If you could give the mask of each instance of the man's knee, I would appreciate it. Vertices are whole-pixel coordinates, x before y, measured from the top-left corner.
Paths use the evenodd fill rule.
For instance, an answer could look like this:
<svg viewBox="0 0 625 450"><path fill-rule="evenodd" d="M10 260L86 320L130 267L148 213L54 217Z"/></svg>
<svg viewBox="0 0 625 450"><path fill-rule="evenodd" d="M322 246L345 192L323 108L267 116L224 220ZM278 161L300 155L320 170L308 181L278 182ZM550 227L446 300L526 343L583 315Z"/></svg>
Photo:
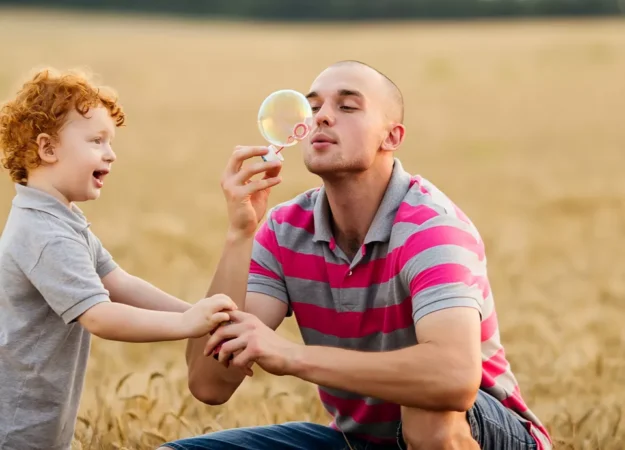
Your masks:
<svg viewBox="0 0 625 450"><path fill-rule="evenodd" d="M429 411L420 410L402 407L402 436L408 450L419 450L423 449L434 450L479 450L479 446L472 436L470 427L466 417L466 413Z"/></svg>
<svg viewBox="0 0 625 450"><path fill-rule="evenodd" d="M403 437L408 450L475 450L479 449L476 442L470 435L445 428L439 428L421 436L411 436L404 433Z"/></svg>

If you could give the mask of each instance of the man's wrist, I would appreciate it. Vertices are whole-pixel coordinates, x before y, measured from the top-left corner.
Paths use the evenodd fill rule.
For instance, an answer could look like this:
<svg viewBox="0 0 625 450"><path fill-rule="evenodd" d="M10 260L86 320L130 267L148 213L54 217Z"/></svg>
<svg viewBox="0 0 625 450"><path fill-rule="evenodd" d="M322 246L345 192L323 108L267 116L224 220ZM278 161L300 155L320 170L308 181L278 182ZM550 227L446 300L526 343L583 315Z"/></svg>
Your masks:
<svg viewBox="0 0 625 450"><path fill-rule="evenodd" d="M287 364L286 372L290 375L298 378L305 379L309 367L310 359L310 348L304 344L295 344Z"/></svg>
<svg viewBox="0 0 625 450"><path fill-rule="evenodd" d="M231 245L234 244L248 243L254 239L255 234L256 233L252 231L229 228L226 234L226 242Z"/></svg>

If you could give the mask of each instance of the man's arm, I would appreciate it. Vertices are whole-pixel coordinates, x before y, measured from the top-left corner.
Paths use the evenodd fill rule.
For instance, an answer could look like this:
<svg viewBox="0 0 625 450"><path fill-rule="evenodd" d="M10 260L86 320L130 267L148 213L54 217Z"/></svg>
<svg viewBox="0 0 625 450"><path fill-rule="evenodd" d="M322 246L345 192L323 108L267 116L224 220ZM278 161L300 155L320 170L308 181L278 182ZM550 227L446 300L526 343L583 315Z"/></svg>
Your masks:
<svg viewBox="0 0 625 450"><path fill-rule="evenodd" d="M121 268L117 267L101 279L104 286L109 292L111 301L147 310L175 312L183 312L191 308L192 305L165 292L144 280L128 273Z"/></svg>
<svg viewBox="0 0 625 450"><path fill-rule="evenodd" d="M233 338L222 347L222 360L244 348L232 361L232 365L242 367L254 360L267 371L280 375L291 375L321 385L358 393L419 409L464 410L472 404L481 382L481 320L482 306L487 284L485 263L482 246L471 234L466 225L448 216L440 216L423 223L405 242L398 257L399 277L405 289L409 292L418 345L393 351L374 352L315 346L304 347L287 341L268 330L253 317L235 310L229 315L239 323L224 327L215 333L206 348L211 352L220 339Z"/></svg>
<svg viewBox="0 0 625 450"><path fill-rule="evenodd" d="M257 293L247 293L247 285L248 269L253 241L252 237L235 236L231 235L226 241L226 245L207 295L219 292L230 296L235 302L239 309L254 315L266 325L274 330L281 324L287 312L287 304L268 295ZM211 357L204 356L204 349L209 336L188 341L186 356L188 366L189 388L194 397L207 404L217 405L225 403L232 395L244 379L246 374L243 369L232 366L227 368Z"/></svg>
<svg viewBox="0 0 625 450"><path fill-rule="evenodd" d="M467 308L451 308L432 313L424 317L417 323L416 329L420 344L399 350L384 352L362 352L329 347L307 346L301 347L296 360L288 371L292 375L315 384L348 391L381 399L408 407L431 410L465 411L472 406L481 380L480 320L478 310Z"/></svg>
<svg viewBox="0 0 625 450"><path fill-rule="evenodd" d="M296 376L322 385L354 391L414 408L464 411L473 403L481 382L482 367L481 348L481 318L484 290L487 280L483 245L469 225L451 215L440 214L419 225L405 241L398 257L402 283L411 296L413 317L418 345L399 350L379 353L367 353L321 348L304 348L294 369Z"/></svg>
<svg viewBox="0 0 625 450"><path fill-rule="evenodd" d="M265 294L257 293L247 293L248 279L254 243L254 234L265 212L270 189L281 181L279 177L281 166L280 161L266 162L252 162L244 167L244 161L266 154L268 150L264 147L236 147L226 166L220 183L225 196L228 209L229 226L224 249L206 296L219 292L227 295L234 300L240 310L253 314L269 327L275 330L285 317L288 308L286 303ZM207 404L222 404L228 400L243 380L247 372L246 367L239 368L233 367L227 368L211 357L203 355L208 336L188 341L186 354L189 388L194 397ZM253 176L263 173L262 179L250 180Z"/></svg>

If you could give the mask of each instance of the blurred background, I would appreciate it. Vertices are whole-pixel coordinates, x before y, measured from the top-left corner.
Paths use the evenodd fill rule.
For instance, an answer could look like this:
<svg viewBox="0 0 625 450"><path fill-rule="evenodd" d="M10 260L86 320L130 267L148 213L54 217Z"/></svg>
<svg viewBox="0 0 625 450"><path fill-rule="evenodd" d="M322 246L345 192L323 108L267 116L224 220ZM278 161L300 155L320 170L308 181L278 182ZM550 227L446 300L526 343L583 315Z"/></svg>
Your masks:
<svg viewBox="0 0 625 450"><path fill-rule="evenodd" d="M407 170L432 180L471 217L484 237L504 345L527 402L552 433L557 449L625 449L625 388L625 263L625 183L622 173L625 162L625 39L624 2L619 0L381 0L79 1L0 1L0 101L10 98L35 69L47 66L90 69L102 83L115 88L128 115L127 126L118 131L115 148L118 157L99 201L81 205L97 234L116 260L128 271L185 300L195 302L205 294L222 248L227 216L218 180L234 145L264 144L255 122L259 105L271 91L287 88L305 91L319 72L336 60L355 59L369 63L392 78L405 94L407 138L398 155ZM94 339L74 445L76 449L151 449L168 440L219 429L294 420L329 421L316 396L315 387L291 377L274 377L257 370L228 403L214 408L199 403L188 394L183 342L156 344L122 344ZM284 182L272 191L271 207L321 183L304 169L297 146L285 150ZM14 192L7 170L0 170L0 225L4 225ZM293 319L286 320L278 332L294 340L301 340Z"/></svg>

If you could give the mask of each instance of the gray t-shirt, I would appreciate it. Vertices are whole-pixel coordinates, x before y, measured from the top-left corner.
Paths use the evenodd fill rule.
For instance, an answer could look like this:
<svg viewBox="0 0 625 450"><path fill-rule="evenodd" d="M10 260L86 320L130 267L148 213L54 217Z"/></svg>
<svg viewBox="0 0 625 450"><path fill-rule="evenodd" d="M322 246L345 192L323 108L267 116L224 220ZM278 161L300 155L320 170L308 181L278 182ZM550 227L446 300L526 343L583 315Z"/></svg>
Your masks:
<svg viewBox="0 0 625 450"><path fill-rule="evenodd" d="M80 210L74 205L71 210L51 195L39 190L17 184L15 196L4 231L0 237L0 449L6 450L44 449L49 450L68 450L71 446L90 346L90 333L76 320L80 315L98 303L111 301L100 279L118 266L89 228L89 224Z"/></svg>

